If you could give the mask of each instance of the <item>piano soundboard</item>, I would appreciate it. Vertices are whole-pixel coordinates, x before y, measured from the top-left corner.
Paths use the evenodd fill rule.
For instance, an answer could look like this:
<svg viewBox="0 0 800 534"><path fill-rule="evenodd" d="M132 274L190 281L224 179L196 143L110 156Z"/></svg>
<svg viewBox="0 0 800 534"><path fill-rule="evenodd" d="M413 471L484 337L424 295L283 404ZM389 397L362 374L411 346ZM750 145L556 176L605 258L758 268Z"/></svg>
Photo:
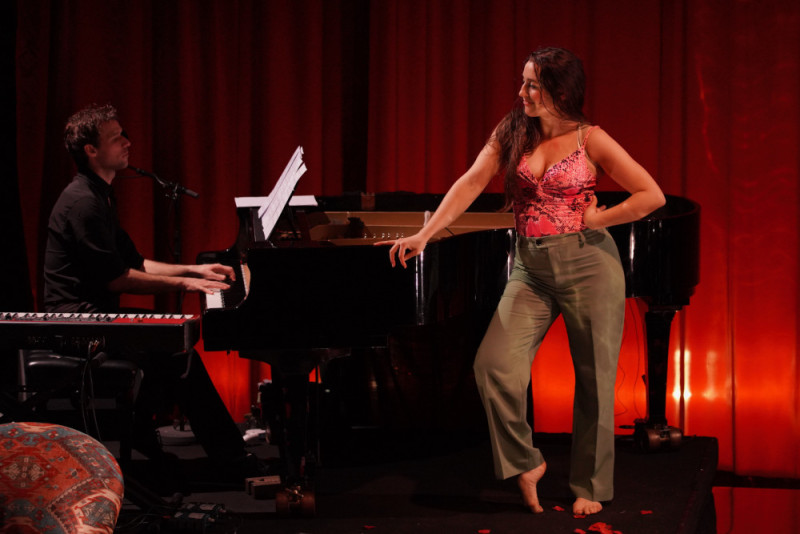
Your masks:
<svg viewBox="0 0 800 534"><path fill-rule="evenodd" d="M155 350L169 352L182 352L191 350L199 338L199 317L195 315L167 314L38 313L25 312L0 312L0 348L27 349L41 349L73 351L97 342L106 348L131 348L137 350Z"/></svg>

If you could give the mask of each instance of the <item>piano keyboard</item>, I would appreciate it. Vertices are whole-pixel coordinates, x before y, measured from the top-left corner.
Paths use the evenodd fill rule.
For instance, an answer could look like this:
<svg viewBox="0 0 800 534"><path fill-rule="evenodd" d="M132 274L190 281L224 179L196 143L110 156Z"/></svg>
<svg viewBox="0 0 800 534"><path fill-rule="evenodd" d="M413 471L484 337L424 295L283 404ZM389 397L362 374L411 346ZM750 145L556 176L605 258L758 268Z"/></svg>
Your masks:
<svg viewBox="0 0 800 534"><path fill-rule="evenodd" d="M172 314L115 314L93 313L58 313L14 312L0 312L0 322L10 321L27 322L57 322L92 323L139 324L145 322L166 323L180 323L196 317L192 315Z"/></svg>
<svg viewBox="0 0 800 534"><path fill-rule="evenodd" d="M236 280L231 284L229 289L209 294L205 294L205 309L228 309L234 307L245 299L249 290L249 272L246 264L241 264L233 266L236 271Z"/></svg>

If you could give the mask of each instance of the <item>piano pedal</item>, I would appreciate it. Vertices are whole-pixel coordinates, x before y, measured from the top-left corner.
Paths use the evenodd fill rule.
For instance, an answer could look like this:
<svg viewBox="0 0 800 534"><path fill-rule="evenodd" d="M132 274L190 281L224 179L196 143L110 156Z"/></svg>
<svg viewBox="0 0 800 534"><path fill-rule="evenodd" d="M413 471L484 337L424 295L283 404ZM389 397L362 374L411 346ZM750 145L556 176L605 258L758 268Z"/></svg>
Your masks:
<svg viewBox="0 0 800 534"><path fill-rule="evenodd" d="M247 494L258 500L267 499L274 499L281 489L281 481L279 476L274 475L268 476L253 477L245 479L245 490Z"/></svg>

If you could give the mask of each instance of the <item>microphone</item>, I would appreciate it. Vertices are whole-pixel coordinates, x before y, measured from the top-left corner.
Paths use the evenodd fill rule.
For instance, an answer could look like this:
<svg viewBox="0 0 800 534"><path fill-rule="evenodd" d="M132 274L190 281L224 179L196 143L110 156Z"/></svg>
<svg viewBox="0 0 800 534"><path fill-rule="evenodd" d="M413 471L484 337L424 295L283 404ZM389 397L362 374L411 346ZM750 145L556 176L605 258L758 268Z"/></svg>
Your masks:
<svg viewBox="0 0 800 534"><path fill-rule="evenodd" d="M199 194L193 190L189 189L182 185L177 183L164 180L153 173L130 165L127 168L142 176L149 177L153 179L164 188L170 191L169 196L176 198L178 194L185 194L193 198L198 198Z"/></svg>

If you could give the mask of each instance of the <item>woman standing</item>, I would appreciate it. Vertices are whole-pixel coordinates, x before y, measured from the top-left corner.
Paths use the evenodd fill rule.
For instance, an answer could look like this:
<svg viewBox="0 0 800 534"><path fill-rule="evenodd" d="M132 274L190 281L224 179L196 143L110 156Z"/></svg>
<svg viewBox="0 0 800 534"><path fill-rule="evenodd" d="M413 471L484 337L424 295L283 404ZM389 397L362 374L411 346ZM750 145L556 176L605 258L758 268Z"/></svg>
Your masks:
<svg viewBox="0 0 800 534"><path fill-rule="evenodd" d="M532 430L526 420L526 395L533 358L545 334L559 314L564 316L576 378L574 402L570 486L576 498L572 511L577 514L599 513L603 502L613 499L614 429L614 386L624 318L625 282L616 246L604 227L635 221L664 204L664 195L650 174L601 128L588 124L582 112L585 81L581 60L565 49L545 48L532 53L525 62L520 93L522 107L515 107L499 124L469 170L455 182L428 223L414 236L380 243L392 245L389 252L391 264L406 267L407 260L421 253L429 239L461 215L497 174L504 174L507 202L513 207L517 237L514 269L480 347L474 365L476 379L488 418L496 476L505 479L516 475L526 505L534 512L542 512L536 488L547 467L541 452L532 445ZM606 174L631 194L625 201L608 209L598 205L593 191L599 174Z"/></svg>

